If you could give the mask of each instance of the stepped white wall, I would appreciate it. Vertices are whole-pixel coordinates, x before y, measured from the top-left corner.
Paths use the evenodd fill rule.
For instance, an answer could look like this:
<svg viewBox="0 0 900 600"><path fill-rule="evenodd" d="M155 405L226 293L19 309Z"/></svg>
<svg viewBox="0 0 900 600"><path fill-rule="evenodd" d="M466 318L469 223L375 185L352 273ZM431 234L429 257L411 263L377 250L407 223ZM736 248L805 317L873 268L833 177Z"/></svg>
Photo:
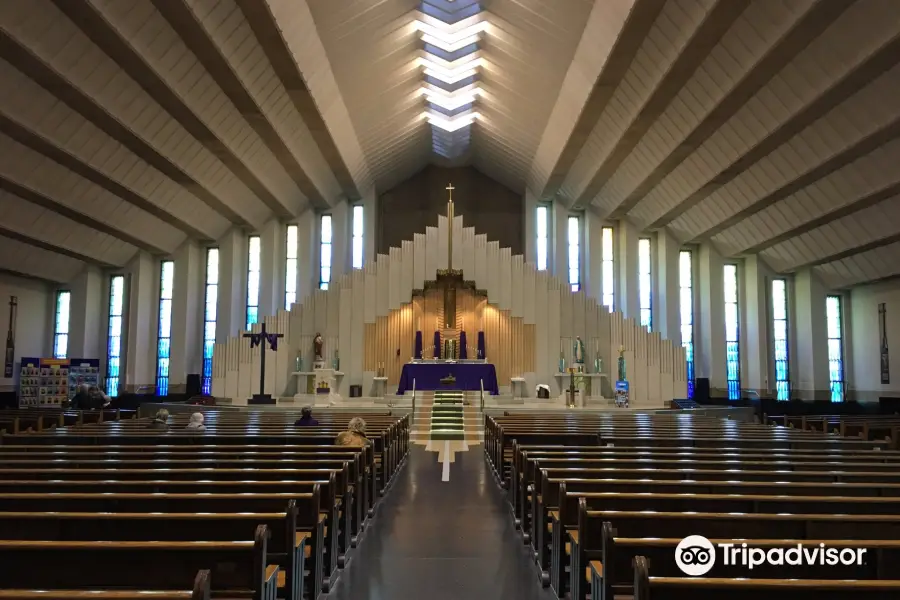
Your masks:
<svg viewBox="0 0 900 600"><path fill-rule="evenodd" d="M488 302L535 326L538 372L523 373L530 394L537 383L547 383L555 390L560 351L568 364L572 359L572 341L579 335L585 343L588 357L592 362L597 342L605 369L614 381L619 347L624 346L633 406L661 406L670 399L686 397L685 349L641 328L633 319L625 319L620 312L610 313L582 291L572 294L567 284L528 263L463 224L462 216L454 217L453 265L488 293ZM365 395L371 389L374 372L363 372L365 325L410 302L413 289L422 289L426 280L435 279L437 269L448 268L448 221L440 216L438 225L406 242L358 270L342 276L326 291L317 290L287 311L266 319L267 330L284 334L277 352L267 351L266 393L281 396L294 393L291 374L298 349L302 351L307 370L311 367L312 341L317 332L324 336L326 360L330 363L335 349L339 350L343 379L339 393L347 397L350 384L361 384ZM250 349L249 340L236 336L216 346L213 361L213 395L228 398L248 398L259 389L260 349ZM430 340L429 325L423 324L425 340ZM501 388L511 382L500 381Z"/></svg>

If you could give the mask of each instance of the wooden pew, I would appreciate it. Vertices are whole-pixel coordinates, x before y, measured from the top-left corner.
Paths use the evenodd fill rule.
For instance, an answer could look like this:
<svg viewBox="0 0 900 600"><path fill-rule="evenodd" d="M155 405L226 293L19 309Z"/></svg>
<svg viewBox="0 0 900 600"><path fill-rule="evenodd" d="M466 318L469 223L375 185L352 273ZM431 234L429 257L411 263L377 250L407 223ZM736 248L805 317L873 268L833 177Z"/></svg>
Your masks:
<svg viewBox="0 0 900 600"><path fill-rule="evenodd" d="M4 568L3 585L18 589L84 589L105 588L144 589L147 581L153 581L156 589L183 590L184 582L204 567L210 571L213 594L233 598L249 598L255 600L276 600L278 567L268 562L267 549L268 529L261 524L250 541L202 542L124 542L90 541L71 542L20 540L0 540L0 563Z"/></svg>
<svg viewBox="0 0 900 600"><path fill-rule="evenodd" d="M110 589L95 589L83 590L67 589L59 590L37 589L0 589L0 600L210 600L210 577L208 569L198 572L194 580L193 589L187 587L183 590L166 590L136 589L132 590Z"/></svg>
<svg viewBox="0 0 900 600"><path fill-rule="evenodd" d="M64 542L89 541L100 539L107 541L145 541L188 542L200 540L207 542L229 541L247 538L261 524L268 528L268 562L278 565L284 574L285 599L290 600L303 600L304 590L305 554L313 552L307 544L317 523L318 509L310 502L298 507L292 500L282 513L86 513L64 512L47 513L27 512L0 512L0 530L6 540L52 540ZM321 589L321 570L316 573L314 566L310 571L312 584L308 589Z"/></svg>
<svg viewBox="0 0 900 600"><path fill-rule="evenodd" d="M634 568L634 600L720 600L726 597L731 600L803 600L894 600L900 596L900 580L863 581L841 580L748 579L657 577L650 577L648 562L645 557L636 557Z"/></svg>
<svg viewBox="0 0 900 600"><path fill-rule="evenodd" d="M56 512L101 513L173 513L178 514L201 513L267 513L283 511L292 500L300 507L307 503L315 503L319 488L315 486L310 494L284 493L213 494L198 495L194 494L78 493L13 493L0 495L0 512L35 512L52 513ZM308 567L313 579L307 582L311 589L329 589L338 576L336 561L328 560L336 554L329 551L325 543L325 515L317 511L318 517L316 524L298 521L299 532L310 526L308 544L311 548ZM308 512L303 509L297 515L304 515Z"/></svg>

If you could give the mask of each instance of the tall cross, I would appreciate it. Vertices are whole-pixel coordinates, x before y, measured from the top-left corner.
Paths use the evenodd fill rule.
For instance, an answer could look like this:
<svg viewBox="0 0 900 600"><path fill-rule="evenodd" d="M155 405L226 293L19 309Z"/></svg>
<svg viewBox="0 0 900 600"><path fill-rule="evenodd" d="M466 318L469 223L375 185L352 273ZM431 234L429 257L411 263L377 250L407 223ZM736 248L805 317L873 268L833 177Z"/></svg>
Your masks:
<svg viewBox="0 0 900 600"><path fill-rule="evenodd" d="M447 190L449 195L447 207L448 228L448 269L452 271L453 265L452 260L453 236L454 202L453 204L452 191L455 189L451 182L445 189Z"/></svg>
<svg viewBox="0 0 900 600"><path fill-rule="evenodd" d="M243 337L251 339L251 348L259 344L261 351L260 378L260 389L259 394L254 396L253 403L267 404L271 403L271 397L265 394L265 385L266 347L267 343L272 347L273 351L277 351L277 339L283 337L283 334L267 332L265 321L261 322L261 329L259 333L251 333L243 334ZM270 337L274 338L273 342L270 342Z"/></svg>

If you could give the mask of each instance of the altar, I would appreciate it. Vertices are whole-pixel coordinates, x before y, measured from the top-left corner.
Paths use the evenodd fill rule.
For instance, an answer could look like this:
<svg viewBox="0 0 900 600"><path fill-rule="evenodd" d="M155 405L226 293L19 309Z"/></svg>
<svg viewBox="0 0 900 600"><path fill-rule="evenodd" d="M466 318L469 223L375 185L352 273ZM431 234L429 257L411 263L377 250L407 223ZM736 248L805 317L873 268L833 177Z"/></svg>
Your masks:
<svg viewBox="0 0 900 600"><path fill-rule="evenodd" d="M413 380L417 391L450 390L475 391L480 390L482 380L485 392L495 395L499 393L496 371L494 365L480 360L474 361L466 361L424 360L407 363L403 366L397 393L399 395L413 389ZM455 382L451 384L443 384L440 380L449 376L455 377Z"/></svg>

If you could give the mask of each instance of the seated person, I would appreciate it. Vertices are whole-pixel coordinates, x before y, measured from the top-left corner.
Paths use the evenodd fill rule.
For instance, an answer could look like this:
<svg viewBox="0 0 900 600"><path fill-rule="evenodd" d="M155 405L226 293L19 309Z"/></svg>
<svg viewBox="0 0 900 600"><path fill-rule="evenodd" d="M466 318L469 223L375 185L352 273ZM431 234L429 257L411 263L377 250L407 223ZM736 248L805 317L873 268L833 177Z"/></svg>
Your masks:
<svg viewBox="0 0 900 600"><path fill-rule="evenodd" d="M189 430L205 431L204 418L204 414L200 412L196 412L191 415L189 422L185 428Z"/></svg>
<svg viewBox="0 0 900 600"><path fill-rule="evenodd" d="M76 410L85 410L90 408L90 386L87 384L81 384L77 386L75 395L71 399L69 403L69 408Z"/></svg>
<svg viewBox="0 0 900 600"><path fill-rule="evenodd" d="M111 403L111 398L104 393L98 386L90 386L88 393L89 393L89 408L94 409L100 409L105 408Z"/></svg>
<svg viewBox="0 0 900 600"><path fill-rule="evenodd" d="M318 426L319 424L317 420L312 417L312 410L310 406L306 406L301 409L301 417L295 422L295 426Z"/></svg>
<svg viewBox="0 0 900 600"><path fill-rule="evenodd" d="M369 442L365 435L366 423L361 417L354 417L349 422L347 431L341 432L336 439L336 445L344 446L365 447Z"/></svg>
<svg viewBox="0 0 900 600"><path fill-rule="evenodd" d="M169 412L165 409L160 409L156 414L155 418L148 424L148 428L161 431L168 431L168 422Z"/></svg>

